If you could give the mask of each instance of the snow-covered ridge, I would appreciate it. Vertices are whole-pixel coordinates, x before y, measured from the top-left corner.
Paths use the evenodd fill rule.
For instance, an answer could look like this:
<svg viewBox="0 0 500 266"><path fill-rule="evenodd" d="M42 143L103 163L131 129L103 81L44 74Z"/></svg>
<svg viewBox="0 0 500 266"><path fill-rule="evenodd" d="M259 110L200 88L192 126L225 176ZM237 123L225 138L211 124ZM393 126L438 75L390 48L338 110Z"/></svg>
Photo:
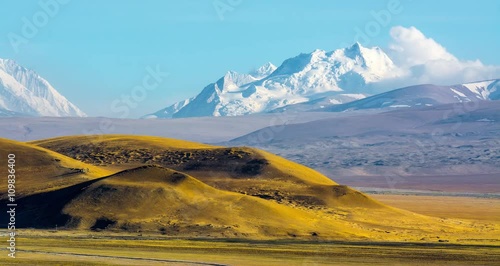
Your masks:
<svg viewBox="0 0 500 266"><path fill-rule="evenodd" d="M326 108L320 109L323 111L329 111L338 112L354 110L373 109L386 109L433 106L447 104L463 103L494 100L500 100L500 79L469 83L447 86L440 86L428 84L412 86L394 90L344 104L332 105ZM319 108L314 109L319 110Z"/></svg>
<svg viewBox="0 0 500 266"><path fill-rule="evenodd" d="M322 98L325 94L329 94L328 100L333 103L340 103L365 97L373 93L371 84L387 79L394 78L398 73L397 68L389 57L379 47L367 48L356 42L353 46L328 52L323 50L316 50L310 53L302 54L286 60L278 67L268 63L254 71L244 74L230 71L217 81L205 87L202 92L192 99L168 107L145 117L172 118L209 116L233 116L264 112L268 112L288 105L302 103ZM356 97L349 97L349 95L356 95Z"/></svg>
<svg viewBox="0 0 500 266"><path fill-rule="evenodd" d="M470 91L476 94L477 99L492 100L499 100L500 98L500 80L489 80L487 81L475 82L463 84L461 85L466 88Z"/></svg>
<svg viewBox="0 0 500 266"><path fill-rule="evenodd" d="M41 77L35 71L22 67L13 60L5 59L0 59L0 116L54 116L58 117L65 116L75 116L82 117L87 116L80 109L70 102L55 89L51 86L49 82Z"/></svg>
<svg viewBox="0 0 500 266"><path fill-rule="evenodd" d="M379 47L368 48L356 43L350 47L329 51L317 49L310 53L303 53L285 60L278 68L269 62L251 73L240 73L229 71L217 81L205 87L197 96L170 106L146 117L151 118L176 118L214 116L235 116L267 112L299 111L320 110L325 111L388 108L414 107L481 100L500 100L500 86L498 80L482 81L450 86L420 85L395 90L386 84L394 84L394 80L404 80L408 74L403 68L397 66L385 52Z"/></svg>

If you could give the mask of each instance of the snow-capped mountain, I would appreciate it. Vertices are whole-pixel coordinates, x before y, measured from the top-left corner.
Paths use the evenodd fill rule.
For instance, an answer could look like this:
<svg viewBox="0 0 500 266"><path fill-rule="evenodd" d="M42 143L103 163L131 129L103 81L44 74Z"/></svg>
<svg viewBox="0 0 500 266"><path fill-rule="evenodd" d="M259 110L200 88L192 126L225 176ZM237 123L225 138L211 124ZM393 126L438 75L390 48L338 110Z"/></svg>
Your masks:
<svg viewBox="0 0 500 266"><path fill-rule="evenodd" d="M0 116L74 116L83 117L87 115L70 102L50 85L49 82L41 77L35 72L19 65L15 61L7 59L0 59Z"/></svg>
<svg viewBox="0 0 500 266"><path fill-rule="evenodd" d="M215 95L237 93L241 86L257 81L268 76L277 68L271 63L266 63L266 64L248 74L241 74L233 71L229 71L215 83L209 85L197 96L174 104L153 114L146 116L142 118L160 118L208 116L217 116L217 105L220 104L220 99Z"/></svg>
<svg viewBox="0 0 500 266"><path fill-rule="evenodd" d="M270 62L269 62L259 68L251 72L250 71L250 75L258 80L259 80L268 76L272 73L278 68Z"/></svg>
<svg viewBox="0 0 500 266"><path fill-rule="evenodd" d="M311 53L302 54L286 60L277 69L271 62L248 74L242 74L230 71L216 82L205 87L199 95L161 110L146 117L172 118L209 116L232 116L266 112L292 104L307 102L323 98L327 95L329 101L339 103L362 98L373 93L371 84L397 76L399 71L390 58L379 47L367 48L357 43L350 47L328 52L321 50L316 50Z"/></svg>
<svg viewBox="0 0 500 266"><path fill-rule="evenodd" d="M462 84L450 86L440 86L427 84L412 86L394 90L369 97L359 100L343 104L332 105L317 110L339 112L349 110L378 109L408 108L417 107L432 106L444 104L462 103L485 100L500 100L500 79L492 80Z"/></svg>

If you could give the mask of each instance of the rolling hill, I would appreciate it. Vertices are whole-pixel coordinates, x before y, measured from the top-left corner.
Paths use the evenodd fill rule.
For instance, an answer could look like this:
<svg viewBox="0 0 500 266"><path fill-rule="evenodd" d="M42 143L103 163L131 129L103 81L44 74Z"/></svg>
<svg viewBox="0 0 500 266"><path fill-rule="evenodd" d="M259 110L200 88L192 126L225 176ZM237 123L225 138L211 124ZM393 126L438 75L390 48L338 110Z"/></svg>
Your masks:
<svg viewBox="0 0 500 266"><path fill-rule="evenodd" d="M500 147L499 143L500 121L500 101L488 101L484 100L434 106L425 106L418 108L399 108L385 112L365 110L337 113L339 116L303 123L289 124L278 128L266 127L223 144L233 146L251 146L264 149L334 177L337 182L356 187L375 187L387 189L406 189L460 192L481 192L496 193L500 192L500 184L494 181L500 172Z"/></svg>
<svg viewBox="0 0 500 266"><path fill-rule="evenodd" d="M428 84L416 85L397 89L366 97L356 94L347 94L345 98L339 98L330 94L326 94L314 100L301 103L293 104L272 110L271 113L288 112L341 112L359 110L367 110L384 111L405 108L419 108L449 104L458 104L471 102L499 100L500 96L500 79L491 80L476 82L447 86Z"/></svg>
<svg viewBox="0 0 500 266"><path fill-rule="evenodd" d="M435 238L436 234L447 241L458 241L462 238L485 240L498 232L498 226L428 217L386 206L353 189L338 184L316 171L260 150L249 148L227 148L157 137L118 135L103 135L99 136L76 136L42 140L27 144L5 140L1 142L2 152L8 153L14 150L19 159L20 193L16 202L21 207L16 214L17 228L30 228L49 229L58 226L69 230L98 231L131 234L143 233L179 237L274 239L371 240L416 241ZM6 199L0 199L2 212L6 205ZM5 216L1 217L0 225L6 225Z"/></svg>
<svg viewBox="0 0 500 266"><path fill-rule="evenodd" d="M327 177L311 169L263 151L246 147L234 148L220 147L155 137L137 137L122 135L107 135L94 138L81 136L57 138L31 142L35 144L50 149L86 163L97 165L112 165L116 167L128 168L142 165L155 164L189 174L209 185L219 189L236 192L295 205L320 206L337 206L341 204L348 206L363 204L371 206L378 206L376 202L370 200L362 194L347 187L339 185Z"/></svg>
<svg viewBox="0 0 500 266"><path fill-rule="evenodd" d="M379 109L384 110L398 108L419 108L429 106L435 106L455 103L456 104L481 101L500 100L500 80L490 80L488 81L477 82L448 86L440 86L428 84L412 86L394 90L351 102L343 104L325 106L316 110L339 112L350 110Z"/></svg>
<svg viewBox="0 0 500 266"><path fill-rule="evenodd" d="M170 235L208 235L231 237L242 237L246 236L257 237L262 235L283 237L288 235L311 236L311 232L328 232L330 228L340 228L330 232L330 237L342 237L350 234L341 229L339 222L330 221L323 223L318 223L318 217L314 213L278 204L274 202L236 193L219 190L209 186L190 176L170 169L156 166L142 166L142 167L126 170L94 183L64 207L63 212L71 217L70 224L82 229L115 229L135 232L140 230L161 232ZM281 221L288 221L287 225L283 226ZM132 195L127 197L123 195Z"/></svg>
<svg viewBox="0 0 500 266"><path fill-rule="evenodd" d="M69 186L80 183L84 181L106 176L112 173L111 171L99 168L70 158L58 153L30 144L0 138L0 157L7 158L8 154L15 154L17 163L15 167L16 173L19 178L16 179L16 188L17 196L22 196L49 190L53 190ZM0 200L6 196L6 186L0 186ZM2 169L2 175L7 176L7 166Z"/></svg>

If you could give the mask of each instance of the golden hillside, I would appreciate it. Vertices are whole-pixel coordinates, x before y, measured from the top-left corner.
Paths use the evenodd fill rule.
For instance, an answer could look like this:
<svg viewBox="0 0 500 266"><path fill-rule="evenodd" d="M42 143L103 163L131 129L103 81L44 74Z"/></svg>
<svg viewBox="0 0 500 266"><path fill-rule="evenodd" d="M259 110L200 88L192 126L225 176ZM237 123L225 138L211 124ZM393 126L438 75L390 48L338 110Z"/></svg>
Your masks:
<svg viewBox="0 0 500 266"><path fill-rule="evenodd" d="M64 207L63 212L71 217L70 225L80 229L102 229L132 231L155 231L170 235L236 237L249 236L255 238L265 235L269 237L308 236L315 232L329 237L344 238L351 235L342 228L339 223L332 220L320 222L319 217L313 213L278 204L274 202L232 192L222 191L209 186L190 176L173 170L157 166L145 166L124 171L93 183Z"/></svg>
<svg viewBox="0 0 500 266"><path fill-rule="evenodd" d="M209 186L189 175L159 166L143 166L125 171L110 176L92 180L71 186L24 197L17 202L24 208L19 214L19 227L40 228L53 228L57 225L70 230L87 230L123 233L143 233L192 238L206 237L224 238L275 239L291 238L296 239L349 240L370 240L415 241L436 235L448 240L456 241L460 238L491 238L491 233L498 232L498 228L486 230L473 223L458 223L452 220L446 221L388 208L313 209L286 205L272 201L233 192L223 191Z"/></svg>
<svg viewBox="0 0 500 266"><path fill-rule="evenodd" d="M102 135L98 136L79 136L65 137L36 141L32 143L87 163L102 166L112 166L126 169L144 165L154 164L186 173L213 187L223 190L235 192L273 200L281 203L309 207L337 207L342 206L351 207L356 206L381 207L381 205L362 194L345 186L341 186L322 174L309 168L263 151L246 147L232 148L211 146L202 144L165 138L140 136L112 135Z"/></svg>
<svg viewBox="0 0 500 266"><path fill-rule="evenodd" d="M129 233L145 232L151 234L185 237L252 238L256 239L289 238L336 240L431 241L435 239L458 242L463 241L497 241L500 230L497 224L484 225L480 223L428 217L382 205L363 194L347 187L339 185L315 171L266 152L250 148L224 148L163 138L113 135L109 136L85 136L67 137L38 141L27 144L5 140L0 141L2 153L15 152L18 159L19 189L22 193L17 202L22 207L16 215L19 228L53 228L57 226L73 230L87 230ZM0 199L0 204L5 207L5 199ZM3 216L0 225L5 224Z"/></svg>
<svg viewBox="0 0 500 266"><path fill-rule="evenodd" d="M15 167L16 173L16 191L17 196L27 195L42 191L51 190L76 184L88 180L108 175L113 172L81 162L44 148L35 145L4 139L0 138L0 158L7 158L8 154L13 153L16 157L16 163ZM0 200L6 196L6 187L3 183L0 187ZM7 167L2 167L2 176L7 176Z"/></svg>

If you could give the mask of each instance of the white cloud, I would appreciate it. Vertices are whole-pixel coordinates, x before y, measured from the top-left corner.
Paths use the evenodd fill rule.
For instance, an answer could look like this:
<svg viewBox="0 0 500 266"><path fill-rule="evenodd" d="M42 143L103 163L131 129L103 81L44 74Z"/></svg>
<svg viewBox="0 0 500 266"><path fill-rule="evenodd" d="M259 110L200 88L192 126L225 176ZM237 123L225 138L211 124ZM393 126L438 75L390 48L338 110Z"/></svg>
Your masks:
<svg viewBox="0 0 500 266"><path fill-rule="evenodd" d="M457 58L450 54L446 49L431 38L427 38L424 34L414 27L405 28L401 26L397 26L390 29L390 34L393 40L389 47L394 55L393 59L397 61L396 63L401 66L413 66L423 64L434 61L449 61L454 62L458 61Z"/></svg>
<svg viewBox="0 0 500 266"><path fill-rule="evenodd" d="M390 33L392 40L389 46L389 55L396 65L400 68L403 75L388 82L397 86L402 86L427 83L440 84L446 85L498 78L500 78L500 66L492 66L484 65L480 60L468 61L459 59L447 51L446 48L431 38L426 37L423 33L414 27L407 28L400 26L396 26L391 29Z"/></svg>

